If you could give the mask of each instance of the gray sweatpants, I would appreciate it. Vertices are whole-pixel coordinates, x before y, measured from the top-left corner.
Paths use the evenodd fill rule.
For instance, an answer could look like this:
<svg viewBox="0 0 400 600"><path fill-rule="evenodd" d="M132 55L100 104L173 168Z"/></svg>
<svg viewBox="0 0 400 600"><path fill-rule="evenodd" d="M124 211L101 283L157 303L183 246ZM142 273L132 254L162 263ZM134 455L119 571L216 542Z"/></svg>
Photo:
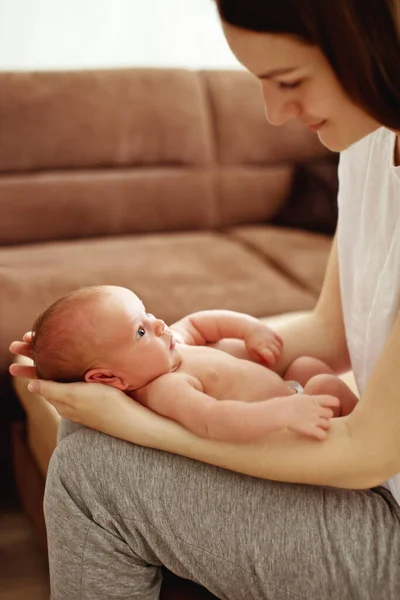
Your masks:
<svg viewBox="0 0 400 600"><path fill-rule="evenodd" d="M366 491L357 491L270 482L238 474L174 455L133 445L87 429L80 429L62 440L52 458L48 475L45 499L45 512L48 534L52 600L157 600L161 583L160 564L177 574L200 583L223 600L400 600L400 509L388 492L382 488Z"/></svg>

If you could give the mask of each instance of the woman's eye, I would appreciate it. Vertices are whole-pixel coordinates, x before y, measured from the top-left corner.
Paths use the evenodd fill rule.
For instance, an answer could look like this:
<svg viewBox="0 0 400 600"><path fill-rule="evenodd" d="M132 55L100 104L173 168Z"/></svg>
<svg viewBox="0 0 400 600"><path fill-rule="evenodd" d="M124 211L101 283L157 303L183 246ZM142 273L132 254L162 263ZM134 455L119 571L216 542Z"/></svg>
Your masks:
<svg viewBox="0 0 400 600"><path fill-rule="evenodd" d="M301 85L301 81L288 82L278 81L278 87L285 90L288 89L293 89L298 87Z"/></svg>
<svg viewBox="0 0 400 600"><path fill-rule="evenodd" d="M142 338L144 334L145 336L145 330L144 328L140 326L137 331L136 338L137 339L141 338L141 336Z"/></svg>

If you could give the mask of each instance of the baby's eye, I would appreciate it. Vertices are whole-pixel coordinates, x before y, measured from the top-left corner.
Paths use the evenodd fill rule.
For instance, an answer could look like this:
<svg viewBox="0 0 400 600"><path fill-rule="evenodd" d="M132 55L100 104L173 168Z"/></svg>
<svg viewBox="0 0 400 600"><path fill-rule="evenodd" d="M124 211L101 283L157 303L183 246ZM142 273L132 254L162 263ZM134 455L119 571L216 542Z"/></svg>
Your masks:
<svg viewBox="0 0 400 600"><path fill-rule="evenodd" d="M136 335L136 339L138 339L142 337L146 333L144 328L141 326L140 326L137 331Z"/></svg>

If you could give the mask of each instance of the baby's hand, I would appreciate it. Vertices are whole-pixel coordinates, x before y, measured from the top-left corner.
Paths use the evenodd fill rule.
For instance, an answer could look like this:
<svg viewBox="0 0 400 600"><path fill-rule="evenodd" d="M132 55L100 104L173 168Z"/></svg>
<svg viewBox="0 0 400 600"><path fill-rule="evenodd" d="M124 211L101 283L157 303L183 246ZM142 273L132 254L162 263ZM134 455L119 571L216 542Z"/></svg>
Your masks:
<svg viewBox="0 0 400 600"><path fill-rule="evenodd" d="M300 395L298 396L291 396L284 399L289 405L289 416L287 426L290 430L322 440L326 438L329 422L334 414L334 409L340 405L340 401L332 396L324 395L316 396Z"/></svg>
<svg viewBox="0 0 400 600"><path fill-rule="evenodd" d="M281 337L273 331L265 324L261 322L256 322L249 330L244 339L247 350L252 357L257 360L260 360L268 365L273 365L280 356L283 348L283 341Z"/></svg>

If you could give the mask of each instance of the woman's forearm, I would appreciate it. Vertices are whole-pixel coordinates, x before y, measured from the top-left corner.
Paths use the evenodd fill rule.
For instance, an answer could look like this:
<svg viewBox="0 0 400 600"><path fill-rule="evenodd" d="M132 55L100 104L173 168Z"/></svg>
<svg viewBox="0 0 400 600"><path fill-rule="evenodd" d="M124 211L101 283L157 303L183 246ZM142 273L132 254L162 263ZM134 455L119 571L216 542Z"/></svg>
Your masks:
<svg viewBox="0 0 400 600"><path fill-rule="evenodd" d="M63 384L46 381L32 381L30 390L46 398L64 417L123 440L140 445L166 451L249 475L272 480L355 488L365 488L377 485L394 473L391 462L386 466L384 476L379 452L367 452L372 440L359 434L366 428L357 413L364 414L358 407L346 418L332 419L327 439L323 441L313 440L287 430L269 434L259 442L246 444L220 442L198 437L177 423L155 413L113 388L99 384L78 383L74 384ZM364 460L368 453L369 460Z"/></svg>
<svg viewBox="0 0 400 600"><path fill-rule="evenodd" d="M335 372L340 373L350 369L350 362L343 328L324 316L324 311L312 311L292 318L288 314L283 321L278 319L276 326L272 318L271 326L284 340L283 351L278 361L273 365L269 367L281 375L285 373L289 365L297 358L301 356L311 356L328 364ZM239 340L224 340L212 346L243 359L250 359L243 342Z"/></svg>
<svg viewBox="0 0 400 600"><path fill-rule="evenodd" d="M349 432L348 418L332 419L328 436L325 441L313 440L286 430L267 435L261 442L247 444L237 444L213 441L196 436L175 422L160 416L134 402L129 402L118 408L111 419L94 424L94 428L133 443L166 451L249 475L271 480L364 489L381 483L372 467L365 462L363 453L357 451Z"/></svg>

